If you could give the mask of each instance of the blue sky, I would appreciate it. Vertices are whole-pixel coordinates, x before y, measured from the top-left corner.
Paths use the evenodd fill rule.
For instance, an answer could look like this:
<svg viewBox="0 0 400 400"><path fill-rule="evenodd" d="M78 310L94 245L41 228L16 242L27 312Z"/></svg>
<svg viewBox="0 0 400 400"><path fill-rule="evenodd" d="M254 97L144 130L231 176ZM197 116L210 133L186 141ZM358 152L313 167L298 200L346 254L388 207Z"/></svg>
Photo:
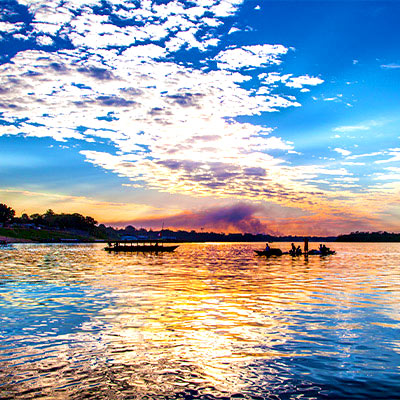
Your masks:
<svg viewBox="0 0 400 400"><path fill-rule="evenodd" d="M78 212L93 216L101 222L117 225L131 224L159 228L165 220L171 228L202 228L226 231L260 231L278 234L335 234L358 230L400 230L400 112L399 1L267 1L233 0L156 1L106 0L32 0L2 1L0 7L0 199L20 212L45 212L49 207L58 212Z"/></svg>

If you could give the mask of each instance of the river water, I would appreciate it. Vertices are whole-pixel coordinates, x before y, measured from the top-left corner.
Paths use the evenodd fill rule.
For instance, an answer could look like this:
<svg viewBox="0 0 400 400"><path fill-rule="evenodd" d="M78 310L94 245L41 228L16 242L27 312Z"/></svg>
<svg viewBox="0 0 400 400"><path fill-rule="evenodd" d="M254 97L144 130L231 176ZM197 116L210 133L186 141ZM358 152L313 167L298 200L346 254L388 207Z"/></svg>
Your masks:
<svg viewBox="0 0 400 400"><path fill-rule="evenodd" d="M253 250L263 248L262 243L206 244L183 244L172 254L116 254L104 252L103 245L16 245L14 250L0 250L0 399L304 399L400 399L400 244L357 244L343 243L327 244L338 252L334 255L266 258L255 256ZM275 244L285 250L289 250L289 243Z"/></svg>

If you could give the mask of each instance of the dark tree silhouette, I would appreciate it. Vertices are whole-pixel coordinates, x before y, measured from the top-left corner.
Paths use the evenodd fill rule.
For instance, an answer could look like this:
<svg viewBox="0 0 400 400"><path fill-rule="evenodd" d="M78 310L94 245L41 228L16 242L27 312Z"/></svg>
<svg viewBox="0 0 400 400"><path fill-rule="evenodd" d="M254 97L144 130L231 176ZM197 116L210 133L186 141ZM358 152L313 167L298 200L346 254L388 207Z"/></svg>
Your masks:
<svg viewBox="0 0 400 400"><path fill-rule="evenodd" d="M400 233L389 233L385 231L371 232L361 232L357 231L349 234L343 235L338 236L337 241L340 242L400 242Z"/></svg>
<svg viewBox="0 0 400 400"><path fill-rule="evenodd" d="M15 214L15 210L14 210L10 207L9 207L5 204L0 204L0 223L2 223L5 225L14 218Z"/></svg>

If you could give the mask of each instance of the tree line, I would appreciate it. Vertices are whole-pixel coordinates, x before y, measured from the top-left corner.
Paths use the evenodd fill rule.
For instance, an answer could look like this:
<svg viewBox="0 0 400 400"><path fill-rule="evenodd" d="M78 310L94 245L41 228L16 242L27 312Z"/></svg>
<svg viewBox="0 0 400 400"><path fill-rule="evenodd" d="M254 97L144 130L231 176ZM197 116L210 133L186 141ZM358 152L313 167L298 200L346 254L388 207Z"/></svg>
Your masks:
<svg viewBox="0 0 400 400"><path fill-rule="evenodd" d="M70 214L66 213L57 214L53 210L49 209L43 214L35 213L29 216L29 215L25 213L20 216L22 217L15 217L15 210L5 204L0 204L0 223L6 226L12 223L28 226L31 225L37 227L65 230L77 230L89 232L93 231L96 227L97 221L89 216L84 216L78 213L74 213Z"/></svg>
<svg viewBox="0 0 400 400"><path fill-rule="evenodd" d="M25 213L19 217L15 217L15 210L5 204L0 204L0 224L4 226L11 224L18 224L23 226L71 231L75 231L86 232L92 236L104 239L118 239L127 236L132 236L140 239L145 237L151 239L164 238L172 240L185 241L206 241L257 242L266 241L270 242L289 241L297 242L302 241L307 237L301 236L273 236L265 234L235 233L227 234L223 233L187 231L182 230L174 231L168 229L164 229L160 231L147 230L142 228L138 229L132 226L118 229L100 224L93 218L89 216L84 216L78 213L62 213L58 214L50 209L43 214L36 213L29 216ZM400 242L400 233L376 232L361 232L357 231L349 234L340 235L337 237L308 237L309 241L368 242Z"/></svg>
<svg viewBox="0 0 400 400"><path fill-rule="evenodd" d="M113 239L117 240L126 237L135 237L138 239L163 239L173 241L179 241L202 242L208 241L217 242L255 242L304 241L304 236L272 236L267 234L233 233L197 232L193 230L189 231L181 230L173 231L168 229L156 230L142 228L138 229L130 225L124 228L119 228L107 227L103 224L97 225L98 223L92 217L86 216L76 213L71 214L63 213L57 214L51 209L42 214L36 213L31 215L23 214L19 217L15 217L15 211L10 207L4 204L0 204L0 223L4 226L11 224L16 224L22 227L28 228L55 229L63 231L73 231L86 232L91 236L103 239ZM336 237L309 237L309 241L334 241Z"/></svg>
<svg viewBox="0 0 400 400"><path fill-rule="evenodd" d="M400 233L390 233L385 231L371 232L361 232L357 231L349 234L339 235L337 239L338 242L400 242Z"/></svg>

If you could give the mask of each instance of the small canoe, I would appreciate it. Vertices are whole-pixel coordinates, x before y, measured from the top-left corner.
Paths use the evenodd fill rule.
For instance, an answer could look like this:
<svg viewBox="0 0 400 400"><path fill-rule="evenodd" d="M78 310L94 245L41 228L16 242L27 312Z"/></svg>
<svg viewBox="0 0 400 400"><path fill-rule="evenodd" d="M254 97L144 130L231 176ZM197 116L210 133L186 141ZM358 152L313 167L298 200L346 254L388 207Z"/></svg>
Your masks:
<svg viewBox="0 0 400 400"><path fill-rule="evenodd" d="M325 255L329 255L336 254L336 251L332 250L330 250L322 252L319 250L311 250L306 254L311 255L320 255L324 256Z"/></svg>
<svg viewBox="0 0 400 400"><path fill-rule="evenodd" d="M260 251L261 250L254 250L257 255L262 256L268 256L266 257L273 256L280 256L284 253L279 249L269 249L268 251L264 250Z"/></svg>

